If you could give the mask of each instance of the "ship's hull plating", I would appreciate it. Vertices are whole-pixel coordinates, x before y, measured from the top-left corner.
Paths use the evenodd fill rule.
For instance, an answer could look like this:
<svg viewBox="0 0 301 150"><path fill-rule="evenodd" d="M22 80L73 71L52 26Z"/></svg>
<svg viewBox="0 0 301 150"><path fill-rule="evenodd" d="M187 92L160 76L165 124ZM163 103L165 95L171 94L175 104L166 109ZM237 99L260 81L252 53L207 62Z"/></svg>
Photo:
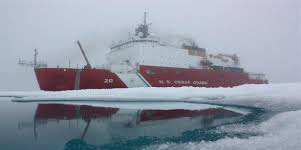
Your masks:
<svg viewBox="0 0 301 150"><path fill-rule="evenodd" d="M110 72L110 71L102 69L84 69L84 70L64 68L39 68L34 70L37 78L37 80L41 90L50 91L76 90L77 89L100 89L121 88L125 88L127 87L119 78L116 74Z"/></svg>
<svg viewBox="0 0 301 150"><path fill-rule="evenodd" d="M253 80L249 79L248 74L243 72L236 72L218 71L206 69L195 69L175 68L169 67L147 66L141 65L138 73L140 78L144 81L147 86L158 87L179 87L183 86L204 87L232 87L244 84L264 84L268 82L264 80ZM109 71L104 69L87 69L79 70L81 69L59 68L36 68L35 71L38 82L41 90L50 91L74 90L81 89L99 89L122 88L127 88L129 84L122 81L118 74Z"/></svg>

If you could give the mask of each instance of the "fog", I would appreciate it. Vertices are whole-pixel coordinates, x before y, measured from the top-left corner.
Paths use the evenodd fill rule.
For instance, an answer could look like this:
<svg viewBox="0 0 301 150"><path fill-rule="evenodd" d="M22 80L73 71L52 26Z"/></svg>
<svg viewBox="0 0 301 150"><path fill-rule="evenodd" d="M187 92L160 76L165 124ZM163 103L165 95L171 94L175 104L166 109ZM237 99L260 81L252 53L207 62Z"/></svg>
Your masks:
<svg viewBox="0 0 301 150"><path fill-rule="evenodd" d="M301 2L297 0L187 0L151 0L110 0L106 1L102 0L29 0L25 1L15 0L0 0L0 50L0 90L35 90L39 88L32 68L17 65L19 58L33 60L33 49L38 48L39 52L39 59L48 62L49 66L68 66L69 59L73 67L77 65L82 66L84 60L75 42L80 39L92 65L100 65L105 62L105 55L111 42L121 37L134 29L137 24L141 23L144 11L148 12L148 19L152 23L151 27L152 31L169 35L180 35L195 39L200 46L213 51L238 54L245 69L252 72L261 72L266 74L270 81L274 83L287 82L301 82L301 44L301 31L299 27L301 23Z"/></svg>

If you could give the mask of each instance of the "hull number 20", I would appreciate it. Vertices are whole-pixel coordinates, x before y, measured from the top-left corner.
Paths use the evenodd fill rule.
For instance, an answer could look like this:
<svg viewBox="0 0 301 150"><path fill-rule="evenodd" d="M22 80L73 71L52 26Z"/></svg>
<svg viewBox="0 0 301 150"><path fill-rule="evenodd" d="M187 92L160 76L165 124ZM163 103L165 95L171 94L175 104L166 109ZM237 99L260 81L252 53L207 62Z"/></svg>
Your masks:
<svg viewBox="0 0 301 150"><path fill-rule="evenodd" d="M114 82L114 80L112 79L104 79L104 83L109 84Z"/></svg>

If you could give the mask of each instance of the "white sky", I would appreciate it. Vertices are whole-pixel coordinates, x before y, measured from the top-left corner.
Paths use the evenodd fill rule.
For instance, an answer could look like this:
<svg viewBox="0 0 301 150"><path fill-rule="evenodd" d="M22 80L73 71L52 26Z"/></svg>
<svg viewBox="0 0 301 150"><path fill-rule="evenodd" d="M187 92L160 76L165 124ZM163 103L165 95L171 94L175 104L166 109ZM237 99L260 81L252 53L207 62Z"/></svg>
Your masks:
<svg viewBox="0 0 301 150"><path fill-rule="evenodd" d="M133 29L141 21L144 10L149 12L149 19L153 24L152 29L159 32L188 36L196 39L200 47L226 53L237 53L241 58L242 62L247 70L266 73L272 82L301 82L301 45L301 30L297 30L301 23L300 0L173 0L74 0L29 0L25 1L19 0L0 0L0 68L0 90L33 90L38 88L33 70L29 68L24 68L17 65L18 58L32 60L34 47L39 49L39 58L53 66L58 64L67 66L69 58L74 66L84 62L79 50L75 43L77 39L81 40L93 65L104 63L104 55L111 41Z"/></svg>

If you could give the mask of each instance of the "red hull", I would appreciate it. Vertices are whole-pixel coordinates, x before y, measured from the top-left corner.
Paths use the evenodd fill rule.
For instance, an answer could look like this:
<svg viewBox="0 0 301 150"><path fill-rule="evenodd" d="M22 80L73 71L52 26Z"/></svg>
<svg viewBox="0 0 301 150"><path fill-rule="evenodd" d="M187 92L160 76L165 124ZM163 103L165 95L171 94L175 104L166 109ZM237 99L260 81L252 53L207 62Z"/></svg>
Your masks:
<svg viewBox="0 0 301 150"><path fill-rule="evenodd" d="M78 69L60 68L37 68L39 69L35 69L36 76L41 90L50 91L76 90L76 78ZM86 70L81 70L79 74L79 85L78 89L98 89L121 88L125 88L127 87L119 78L116 74L112 73L109 71L102 69L84 69ZM107 79L111 79L114 81L113 83L105 82L109 80Z"/></svg>
<svg viewBox="0 0 301 150"><path fill-rule="evenodd" d="M268 82L265 80L253 80L249 79L248 74L243 72L234 72L218 71L206 69L193 69L175 68L167 67L145 66L140 66L140 72L141 76L150 86L155 87L179 87L183 86L204 87L232 87L244 84L264 84ZM50 91L74 90L79 89L99 89L122 88L127 88L127 85L116 74L104 69L85 69L81 70L77 69L61 68L36 68L35 71L38 82L41 90Z"/></svg>
<svg viewBox="0 0 301 150"><path fill-rule="evenodd" d="M238 86L244 84L264 84L268 81L260 80L253 80L249 79L248 74L243 72L234 72L218 71L206 69L193 69L177 68L167 67L145 66L140 66L140 72L143 77L154 87L180 87L184 86L203 87L231 87ZM152 70L152 74L149 74L147 70Z"/></svg>

